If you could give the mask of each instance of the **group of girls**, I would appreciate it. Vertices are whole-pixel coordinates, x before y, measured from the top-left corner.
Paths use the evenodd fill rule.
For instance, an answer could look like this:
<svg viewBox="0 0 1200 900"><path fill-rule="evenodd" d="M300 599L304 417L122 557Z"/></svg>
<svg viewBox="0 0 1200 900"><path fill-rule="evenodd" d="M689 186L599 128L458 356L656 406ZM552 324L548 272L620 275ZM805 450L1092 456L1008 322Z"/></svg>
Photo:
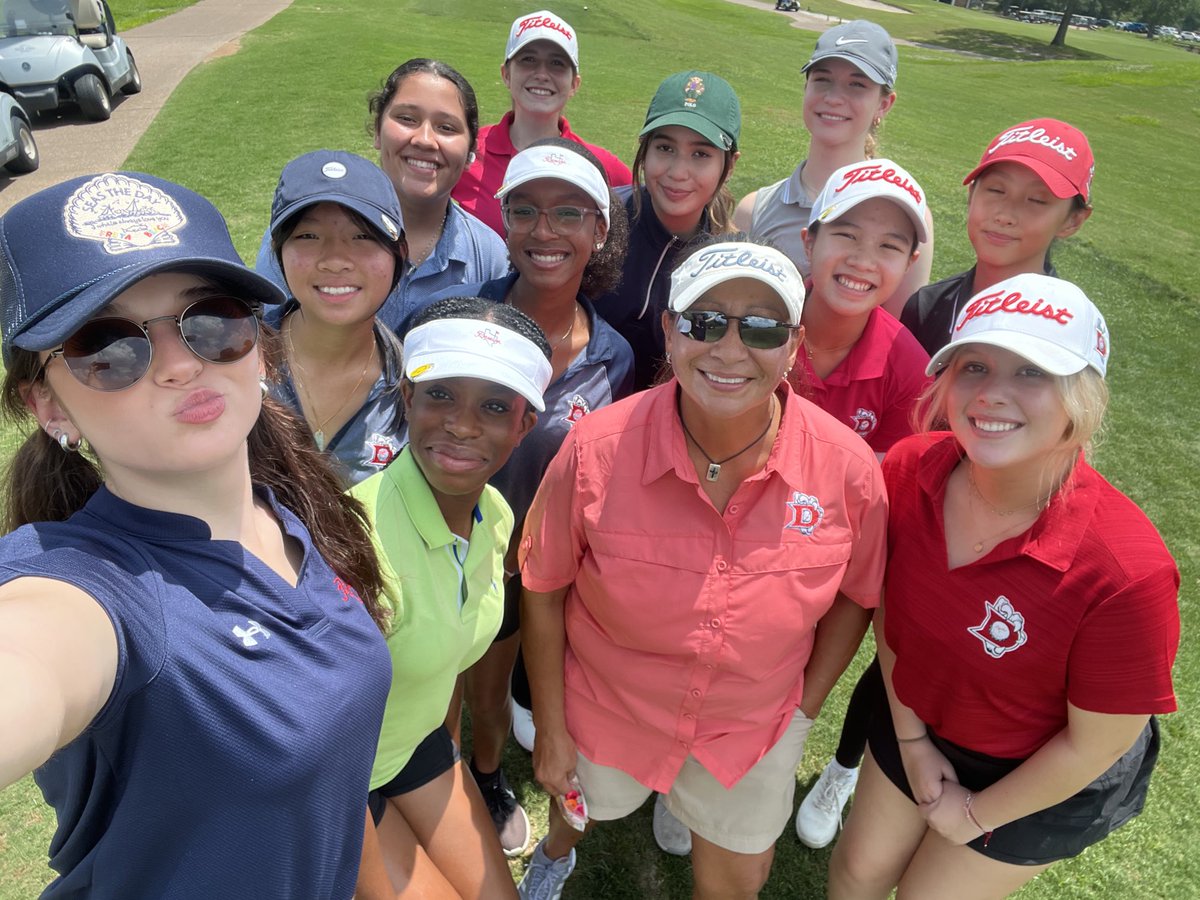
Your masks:
<svg viewBox="0 0 1200 900"><path fill-rule="evenodd" d="M1178 640L1177 570L1151 523L1084 459L1103 416L1111 341L1102 314L1050 266L1048 248L1088 218L1093 156L1082 133L1052 118L1002 131L966 179L973 269L929 287L933 224L921 185L901 164L874 156L876 130L895 103L896 50L883 28L858 20L828 30L804 68L808 156L789 177L735 203L727 185L740 154L740 104L728 81L699 69L667 77L651 100L630 172L615 156L574 136L561 112L580 84L578 40L568 23L547 10L514 21L501 70L513 108L482 131L472 87L446 63L416 58L398 67L369 102L380 166L348 152L314 151L289 162L280 176L256 273L241 265L219 212L187 189L138 172L78 178L36 194L0 218L5 410L37 424L12 463L0 560L0 718L12 739L0 751L0 785L32 770L58 817L48 897L237 896L250 847L273 867L269 897L561 897L582 836L555 811L518 888L504 860L528 851L531 825L501 769L519 643L528 662L535 776L552 796L583 798L592 823L624 817L655 792L654 836L667 852L691 853L696 898L755 897L768 878L776 839L789 821L805 736L874 617L879 656L856 687L837 754L797 812L796 831L812 847L830 843L855 782L858 795L830 865L831 897L1001 897L1139 813L1159 746L1154 715L1175 708L1169 672ZM460 758L460 705L472 714L472 755Z"/></svg>

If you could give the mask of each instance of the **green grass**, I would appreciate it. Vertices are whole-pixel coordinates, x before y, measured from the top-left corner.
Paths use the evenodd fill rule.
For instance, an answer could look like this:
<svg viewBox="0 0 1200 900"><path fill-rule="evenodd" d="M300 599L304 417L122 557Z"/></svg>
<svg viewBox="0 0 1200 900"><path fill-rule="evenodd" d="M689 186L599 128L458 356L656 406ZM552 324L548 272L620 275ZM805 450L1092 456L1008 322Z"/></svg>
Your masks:
<svg viewBox="0 0 1200 900"><path fill-rule="evenodd" d="M127 30L163 17L195 3L198 0L111 0L110 5L112 9L118 32L123 32Z"/></svg>
<svg viewBox="0 0 1200 900"><path fill-rule="evenodd" d="M1181 898L1195 896L1200 866L1192 849L1200 840L1194 799L1200 778L1200 738L1195 734L1200 662L1194 639L1200 571L1200 517L1194 497L1198 473L1196 340L1200 333L1200 246L1195 151L1200 132L1200 55L1125 33L1071 31L1066 50L1048 48L1052 30L923 0L902 0L911 15L876 14L831 0L812 0L813 10L844 18L872 17L910 45L900 47L899 101L882 130L882 148L922 180L936 221L935 279L967 268L973 256L965 235L965 188L960 184L990 138L1003 127L1038 115L1064 117L1088 133L1096 153L1095 214L1078 235L1056 248L1055 263L1106 311L1114 341L1108 438L1095 457L1100 470L1141 504L1163 533L1182 568L1183 644L1175 675L1181 710L1164 721L1164 748L1146 813L1098 847L1048 872L1021 894L1022 898ZM508 25L529 4L495 0L301 0L243 40L239 54L206 63L183 82L127 164L185 183L211 197L226 214L240 251L251 260L268 216L273 185L283 164L298 153L325 145L373 155L366 123L366 95L393 66L413 55L439 56L464 71L478 92L483 122L495 121L508 104L497 70ZM568 111L574 130L630 160L647 102L662 76L689 67L711 68L731 80L744 103L743 154L732 185L737 195L784 176L805 152L799 68L816 36L791 27L786 16L711 0L588 0L556 0L554 6L581 34L583 87ZM661 855L651 842L648 806L625 822L601 829L585 843L566 898L673 898L690 896L688 863ZM52 826L27 781L0 794L0 900L28 898L45 882L44 855ZM822 896L828 853L802 849L789 829L781 840L766 898ZM850 682L848 677L817 724L800 775L802 792L811 784L833 747ZM514 749L505 763L539 829L545 830L546 801L532 781L528 758Z"/></svg>

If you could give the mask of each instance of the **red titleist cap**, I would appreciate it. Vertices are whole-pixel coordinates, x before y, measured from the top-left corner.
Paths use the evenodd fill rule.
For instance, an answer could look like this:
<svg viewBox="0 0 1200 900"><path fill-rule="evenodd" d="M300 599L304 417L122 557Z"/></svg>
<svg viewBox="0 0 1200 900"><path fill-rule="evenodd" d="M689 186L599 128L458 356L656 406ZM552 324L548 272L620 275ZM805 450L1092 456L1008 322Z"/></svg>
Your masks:
<svg viewBox="0 0 1200 900"><path fill-rule="evenodd" d="M1081 131L1060 120L1045 118L1022 123L1006 130L995 137L984 153L979 164L963 180L964 185L973 182L985 168L998 162L1011 161L1028 167L1040 177L1057 197L1066 198L1081 195L1085 201L1090 201L1090 186L1094 171L1094 157L1086 137Z"/></svg>

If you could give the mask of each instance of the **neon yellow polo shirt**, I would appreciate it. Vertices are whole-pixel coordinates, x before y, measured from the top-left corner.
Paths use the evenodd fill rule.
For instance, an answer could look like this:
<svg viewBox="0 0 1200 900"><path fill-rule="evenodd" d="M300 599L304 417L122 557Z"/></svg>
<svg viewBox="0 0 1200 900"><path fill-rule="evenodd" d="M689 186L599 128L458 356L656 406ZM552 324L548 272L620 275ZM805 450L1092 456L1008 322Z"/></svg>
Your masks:
<svg viewBox="0 0 1200 900"><path fill-rule="evenodd" d="M417 745L444 721L458 675L482 656L498 632L503 616L503 561L514 523L512 512L500 493L488 485L479 499L468 542L450 532L431 490L408 447L388 468L356 485L350 493L364 504L372 523L373 540L384 572L386 601L393 611L388 642L393 668L393 679L386 706L370 787L374 789L390 781L408 762Z"/></svg>

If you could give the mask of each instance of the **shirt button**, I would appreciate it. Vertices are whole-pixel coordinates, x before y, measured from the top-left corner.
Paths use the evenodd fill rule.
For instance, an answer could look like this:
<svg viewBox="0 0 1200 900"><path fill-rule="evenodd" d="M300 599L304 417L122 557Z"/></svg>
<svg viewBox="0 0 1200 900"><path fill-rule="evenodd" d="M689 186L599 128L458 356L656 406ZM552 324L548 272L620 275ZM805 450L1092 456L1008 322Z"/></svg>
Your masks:
<svg viewBox="0 0 1200 900"><path fill-rule="evenodd" d="M728 563L723 560L718 560L716 564L717 570L722 572L726 571L728 567Z"/></svg>
<svg viewBox="0 0 1200 900"><path fill-rule="evenodd" d="M691 692L692 696L697 698L701 696L701 691L698 689L693 689Z"/></svg>
<svg viewBox="0 0 1200 900"><path fill-rule="evenodd" d="M721 625L721 621L717 618L713 618L710 623L713 628L719 628Z"/></svg>
<svg viewBox="0 0 1200 900"><path fill-rule="evenodd" d="M738 505L733 505L728 508L728 513L735 515L738 513L739 509Z"/></svg>
<svg viewBox="0 0 1200 900"><path fill-rule="evenodd" d="M694 720L695 716L693 714L687 713L689 714L685 714L685 718L689 720Z"/></svg>

